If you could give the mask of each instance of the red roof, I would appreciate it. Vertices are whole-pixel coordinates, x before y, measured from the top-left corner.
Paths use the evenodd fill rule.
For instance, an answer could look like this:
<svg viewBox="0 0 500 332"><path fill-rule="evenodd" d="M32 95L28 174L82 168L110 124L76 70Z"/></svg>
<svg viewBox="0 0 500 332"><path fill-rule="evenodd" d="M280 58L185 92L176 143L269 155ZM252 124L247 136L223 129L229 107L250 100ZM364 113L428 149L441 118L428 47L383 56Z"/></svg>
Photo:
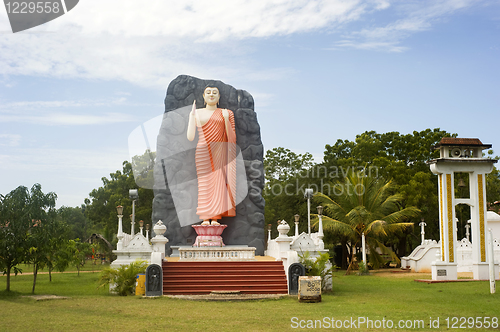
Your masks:
<svg viewBox="0 0 500 332"><path fill-rule="evenodd" d="M492 145L490 144L484 144L477 138L463 138L447 137L443 137L439 143L435 146L435 148L439 148L441 146L463 146L478 147L482 147L482 149L488 149L492 147Z"/></svg>

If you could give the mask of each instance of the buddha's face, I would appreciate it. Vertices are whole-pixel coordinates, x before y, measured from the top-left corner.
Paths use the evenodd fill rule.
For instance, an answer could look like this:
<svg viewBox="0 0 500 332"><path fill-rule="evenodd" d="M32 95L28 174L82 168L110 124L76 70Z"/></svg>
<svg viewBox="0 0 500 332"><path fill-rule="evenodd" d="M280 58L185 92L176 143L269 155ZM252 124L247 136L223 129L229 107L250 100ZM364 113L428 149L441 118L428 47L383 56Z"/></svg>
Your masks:
<svg viewBox="0 0 500 332"><path fill-rule="evenodd" d="M214 87L207 87L204 91L203 97L207 105L217 105L218 101L219 103L220 96L218 88Z"/></svg>

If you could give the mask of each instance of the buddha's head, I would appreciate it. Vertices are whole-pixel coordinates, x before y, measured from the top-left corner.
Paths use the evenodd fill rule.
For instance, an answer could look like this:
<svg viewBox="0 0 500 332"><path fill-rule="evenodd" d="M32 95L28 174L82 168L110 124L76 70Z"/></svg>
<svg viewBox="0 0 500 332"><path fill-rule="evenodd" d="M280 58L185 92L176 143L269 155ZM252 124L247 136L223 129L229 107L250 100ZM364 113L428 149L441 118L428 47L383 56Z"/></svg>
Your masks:
<svg viewBox="0 0 500 332"><path fill-rule="evenodd" d="M218 103L220 98L220 94L218 89L217 87L213 87L207 86L204 91L203 96L204 99L206 104L211 106L219 104Z"/></svg>

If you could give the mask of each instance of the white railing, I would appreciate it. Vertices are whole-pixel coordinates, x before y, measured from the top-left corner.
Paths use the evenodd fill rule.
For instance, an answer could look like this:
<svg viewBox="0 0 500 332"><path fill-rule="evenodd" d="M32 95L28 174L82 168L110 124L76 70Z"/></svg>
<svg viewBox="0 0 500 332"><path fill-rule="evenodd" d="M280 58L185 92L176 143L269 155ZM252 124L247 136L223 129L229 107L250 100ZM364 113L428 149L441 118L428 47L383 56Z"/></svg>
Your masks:
<svg viewBox="0 0 500 332"><path fill-rule="evenodd" d="M179 252L180 260L208 261L234 261L255 260L255 247L230 248L226 247L180 247Z"/></svg>

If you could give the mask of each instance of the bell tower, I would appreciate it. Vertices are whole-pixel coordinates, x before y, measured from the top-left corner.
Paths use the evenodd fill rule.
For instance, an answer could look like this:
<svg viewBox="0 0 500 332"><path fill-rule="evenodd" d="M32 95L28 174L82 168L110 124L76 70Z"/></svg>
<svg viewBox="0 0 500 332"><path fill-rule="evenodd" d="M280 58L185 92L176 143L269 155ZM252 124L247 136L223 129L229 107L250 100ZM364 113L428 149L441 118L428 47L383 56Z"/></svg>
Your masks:
<svg viewBox="0 0 500 332"><path fill-rule="evenodd" d="M497 160L482 157L482 151L491 148L491 144L483 144L478 138L464 138L444 137L434 148L440 150L440 157L428 162L433 173L438 175L439 205L439 224L441 245L439 258L432 263L432 280L457 280L457 264L456 249L457 235L455 206L459 204L465 204L470 208L473 255L473 279L489 279L486 243L487 224L486 217L487 208L486 201L486 175L493 170L493 165ZM468 197L455 197L455 176L458 172L468 174Z"/></svg>

